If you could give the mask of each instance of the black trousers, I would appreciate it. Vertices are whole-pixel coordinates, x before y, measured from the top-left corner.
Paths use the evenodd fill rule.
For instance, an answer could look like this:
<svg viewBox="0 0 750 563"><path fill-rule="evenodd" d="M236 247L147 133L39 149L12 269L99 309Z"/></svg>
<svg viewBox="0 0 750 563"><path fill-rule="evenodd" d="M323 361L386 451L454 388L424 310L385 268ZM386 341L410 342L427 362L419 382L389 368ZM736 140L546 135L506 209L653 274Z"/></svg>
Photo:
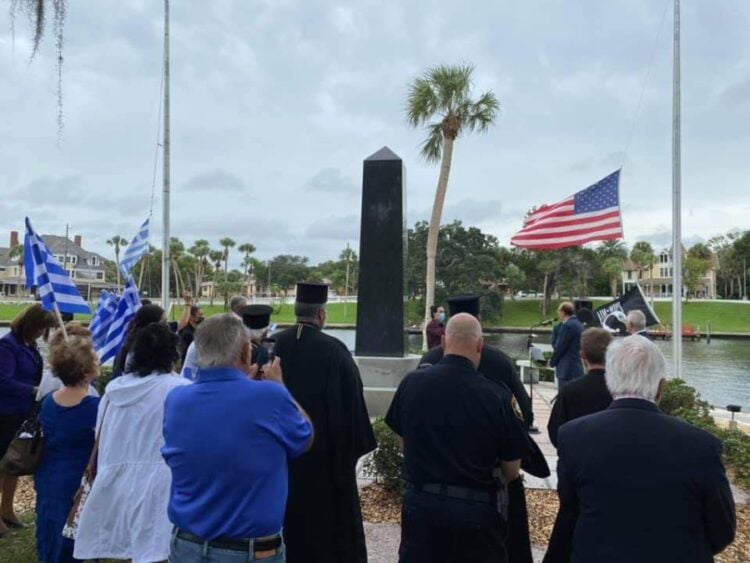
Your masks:
<svg viewBox="0 0 750 563"><path fill-rule="evenodd" d="M475 503L422 492L407 491L404 496L402 510L402 533L399 551L399 563L437 563L441 562L480 563L507 563L507 557L504 541L506 526L502 518L490 504Z"/></svg>

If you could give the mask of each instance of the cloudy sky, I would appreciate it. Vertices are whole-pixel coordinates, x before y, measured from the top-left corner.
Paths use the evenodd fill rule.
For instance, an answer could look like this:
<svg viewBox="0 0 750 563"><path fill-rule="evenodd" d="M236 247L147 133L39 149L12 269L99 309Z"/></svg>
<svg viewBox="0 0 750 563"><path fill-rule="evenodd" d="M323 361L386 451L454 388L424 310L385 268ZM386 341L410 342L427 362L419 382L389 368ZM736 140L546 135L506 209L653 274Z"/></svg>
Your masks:
<svg viewBox="0 0 750 563"><path fill-rule="evenodd" d="M172 7L172 232L188 244L203 237L215 244L223 235L256 245L261 260L280 253L303 254L315 262L334 257L348 242L358 247L362 160L386 144L402 157L407 168L408 224L428 216L439 170L418 158L423 131L408 129L402 114L408 83L427 67L441 63L474 63L476 91L493 89L503 108L495 126L487 135L459 137L443 220L459 219L497 235L505 246L530 206L557 201L593 183L624 164L621 191L626 240L669 244L671 230L671 0L529 0L525 2L474 2L371 0L346 2L275 0L182 0ZM61 146L57 146L54 45L50 34L33 64L28 64L30 30L19 20L13 40L7 8L0 10L0 245L5 247L8 230L21 229L27 213L41 232L63 234L66 223L83 236L85 246L110 256L105 240L116 233L131 239L150 209L159 101L163 30L162 3L155 0L69 1L65 35L64 101L65 127ZM745 0L687 0L683 2L683 233L690 241L750 225L750 3ZM161 196L159 172L153 216L160 221Z"/></svg>

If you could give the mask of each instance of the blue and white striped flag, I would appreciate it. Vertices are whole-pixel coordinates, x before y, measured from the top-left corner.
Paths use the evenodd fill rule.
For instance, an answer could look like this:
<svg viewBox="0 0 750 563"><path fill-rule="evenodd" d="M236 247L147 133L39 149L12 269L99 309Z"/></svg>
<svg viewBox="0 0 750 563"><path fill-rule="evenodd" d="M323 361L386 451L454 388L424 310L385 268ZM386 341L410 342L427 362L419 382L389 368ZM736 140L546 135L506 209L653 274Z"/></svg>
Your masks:
<svg viewBox="0 0 750 563"><path fill-rule="evenodd" d="M129 323L141 306L140 298L138 289L132 277L133 276L129 276L123 292L119 299L116 311L113 317L105 340L97 350L100 361L103 363L116 356L127 337Z"/></svg>
<svg viewBox="0 0 750 563"><path fill-rule="evenodd" d="M116 312L119 301L119 297L117 294L104 290L101 293L99 301L93 317L89 326L92 336L93 343L96 350L102 347L106 340Z"/></svg>
<svg viewBox="0 0 750 563"><path fill-rule="evenodd" d="M139 231L127 248L120 262L120 270L123 276L127 277L133 268L143 256L147 254L149 250L149 230L150 218L144 222Z"/></svg>
<svg viewBox="0 0 750 563"><path fill-rule="evenodd" d="M28 218L25 218L26 234L24 242L24 253L32 259L24 259L27 269L33 262L33 271L26 270L26 287L36 286L44 309L50 311L55 311L55 304L60 313L74 313L91 314L90 308L80 295L79 291L67 272L48 249L40 236L35 233Z"/></svg>

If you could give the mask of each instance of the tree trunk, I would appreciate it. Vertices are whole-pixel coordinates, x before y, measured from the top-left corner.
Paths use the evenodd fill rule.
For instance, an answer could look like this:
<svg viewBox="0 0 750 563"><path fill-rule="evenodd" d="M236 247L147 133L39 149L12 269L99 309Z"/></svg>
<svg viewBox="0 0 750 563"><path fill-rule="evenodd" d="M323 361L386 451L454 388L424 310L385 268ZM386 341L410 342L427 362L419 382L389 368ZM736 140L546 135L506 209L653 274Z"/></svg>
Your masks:
<svg viewBox="0 0 750 563"><path fill-rule="evenodd" d="M549 283L548 285L549 275L546 271L544 275L543 290L543 307L542 316L545 320L549 315L549 309L551 302L551 297L549 294Z"/></svg>
<svg viewBox="0 0 750 563"><path fill-rule="evenodd" d="M434 304L435 292L435 266L441 218L447 190L452 158L454 139L443 136L443 148L440 172L433 207L428 233L426 249L426 260L425 310L423 328L423 351L427 351L427 339L426 328L431 319L430 308Z"/></svg>
<svg viewBox="0 0 750 563"><path fill-rule="evenodd" d="M172 265L175 276L175 284L176 294L178 297L181 295L180 288L180 281L178 273L177 263L176 260L172 259Z"/></svg>
<svg viewBox="0 0 750 563"><path fill-rule="evenodd" d="M140 265L139 277L138 286L140 292L142 285L144 273L148 259L148 255L147 255L141 260Z"/></svg>
<svg viewBox="0 0 750 563"><path fill-rule="evenodd" d="M610 276L610 286L611 292L613 299L616 299L617 295L616 296L617 290L617 277L615 276Z"/></svg>
<svg viewBox="0 0 750 563"><path fill-rule="evenodd" d="M121 281L119 265L119 247L115 247L115 251L116 271L116 282L118 291L120 291L121 287Z"/></svg>

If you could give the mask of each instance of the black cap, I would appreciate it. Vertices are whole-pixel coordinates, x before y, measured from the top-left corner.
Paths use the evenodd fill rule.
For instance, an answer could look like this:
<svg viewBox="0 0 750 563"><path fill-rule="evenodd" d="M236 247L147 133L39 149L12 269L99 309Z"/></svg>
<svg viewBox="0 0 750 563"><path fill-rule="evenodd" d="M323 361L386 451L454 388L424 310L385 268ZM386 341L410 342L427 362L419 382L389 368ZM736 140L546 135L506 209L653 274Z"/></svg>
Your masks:
<svg viewBox="0 0 750 563"><path fill-rule="evenodd" d="M326 284L313 282L298 282L296 289L296 302L310 304L323 304L327 302L328 296L328 285Z"/></svg>
<svg viewBox="0 0 750 563"><path fill-rule="evenodd" d="M479 317L480 310L479 303L480 295L476 294L467 294L465 295L461 295L449 297L447 300L449 306L450 316L453 316L460 313L467 313L475 317Z"/></svg>
<svg viewBox="0 0 750 563"><path fill-rule="evenodd" d="M270 324L270 317L273 310L271 306L262 304L246 305L242 310L242 319L245 326L251 329L262 329L268 327Z"/></svg>

